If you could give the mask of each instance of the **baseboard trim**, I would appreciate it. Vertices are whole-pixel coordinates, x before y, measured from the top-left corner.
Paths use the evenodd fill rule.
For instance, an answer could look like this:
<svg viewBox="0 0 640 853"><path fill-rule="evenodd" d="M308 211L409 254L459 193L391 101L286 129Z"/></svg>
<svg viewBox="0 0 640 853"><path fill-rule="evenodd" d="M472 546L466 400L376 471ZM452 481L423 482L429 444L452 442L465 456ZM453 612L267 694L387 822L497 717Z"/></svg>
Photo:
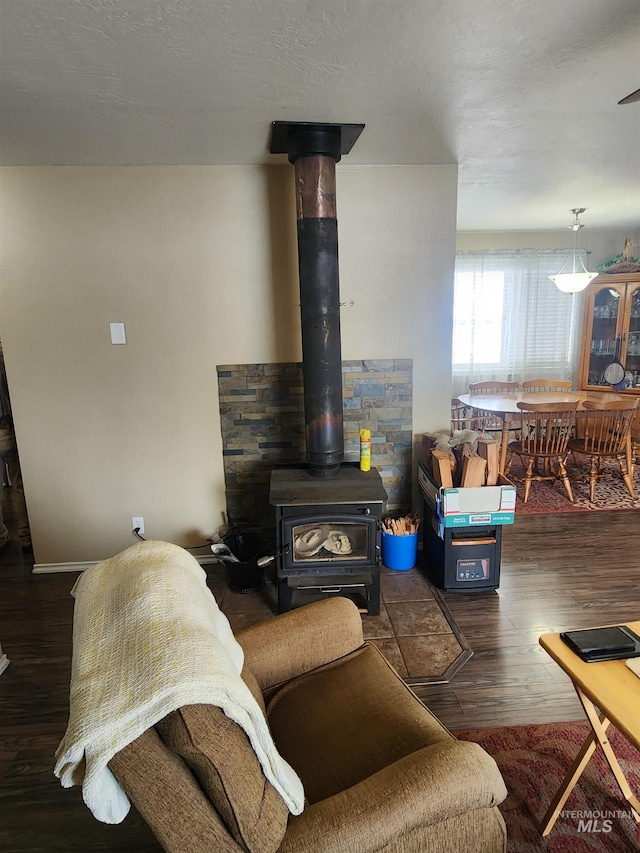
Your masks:
<svg viewBox="0 0 640 853"><path fill-rule="evenodd" d="M87 561L83 562L51 563L34 564L32 574L44 574L70 572L80 572L92 566L97 564L98 561Z"/></svg>
<svg viewBox="0 0 640 853"><path fill-rule="evenodd" d="M73 572L82 572L101 561L84 561L82 562L50 563L34 564L32 571L33 574L43 574ZM220 562L212 555L195 556L200 565L206 565Z"/></svg>

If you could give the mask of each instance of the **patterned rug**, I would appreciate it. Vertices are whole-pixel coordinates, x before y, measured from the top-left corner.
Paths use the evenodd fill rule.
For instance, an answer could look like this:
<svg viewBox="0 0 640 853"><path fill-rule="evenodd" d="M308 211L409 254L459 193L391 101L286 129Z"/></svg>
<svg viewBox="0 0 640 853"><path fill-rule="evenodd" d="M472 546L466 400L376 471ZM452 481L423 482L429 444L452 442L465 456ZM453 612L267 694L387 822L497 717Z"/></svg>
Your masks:
<svg viewBox="0 0 640 853"><path fill-rule="evenodd" d="M640 850L640 825L634 820L628 804L621 794L601 749L597 748L548 836L543 839L538 830L539 824L590 729L587 721L581 722L523 726L455 732L455 737L478 743L496 760L509 794L500 807L507 827L507 853L535 853L540 850L556 853L624 853ZM640 790L640 754L612 725L609 730L611 744L632 791L637 795Z"/></svg>
<svg viewBox="0 0 640 853"><path fill-rule="evenodd" d="M603 511L615 509L640 509L640 465L635 465L634 482L635 499L631 497L622 478L618 463L606 463L604 469L607 474L598 480L595 491L595 500L592 504L589 499L589 469L582 464L578 468L570 457L566 463L574 498L573 504L568 500L562 481L550 481L532 482L527 503L523 502L524 488L522 483L515 478L523 476L524 471L518 459L513 461L509 477L516 487L516 514L549 514L596 511Z"/></svg>

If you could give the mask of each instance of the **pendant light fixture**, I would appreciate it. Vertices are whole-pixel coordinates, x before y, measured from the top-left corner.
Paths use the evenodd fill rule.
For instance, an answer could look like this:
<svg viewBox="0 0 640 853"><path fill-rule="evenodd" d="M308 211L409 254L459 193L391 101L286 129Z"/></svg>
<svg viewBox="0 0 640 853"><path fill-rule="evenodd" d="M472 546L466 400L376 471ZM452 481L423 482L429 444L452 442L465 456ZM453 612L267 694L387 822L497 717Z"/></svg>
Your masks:
<svg viewBox="0 0 640 853"><path fill-rule="evenodd" d="M579 215L585 212L585 208L576 208L571 210L575 218L570 228L574 233L573 255L567 257L559 273L549 277L556 285L560 291L567 293L574 293L584 290L598 273L587 272L578 247L580 229L584 227L579 220ZM569 270L569 263L572 263Z"/></svg>

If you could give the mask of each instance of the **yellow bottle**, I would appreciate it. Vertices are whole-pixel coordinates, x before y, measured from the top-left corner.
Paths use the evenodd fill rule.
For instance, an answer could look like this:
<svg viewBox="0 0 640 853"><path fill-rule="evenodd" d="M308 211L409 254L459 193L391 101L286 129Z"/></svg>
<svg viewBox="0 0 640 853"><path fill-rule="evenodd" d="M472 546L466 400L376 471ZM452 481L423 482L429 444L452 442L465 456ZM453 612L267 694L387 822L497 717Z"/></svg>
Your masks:
<svg viewBox="0 0 640 853"><path fill-rule="evenodd" d="M369 471L371 467L371 432L367 429L360 429L360 471Z"/></svg>

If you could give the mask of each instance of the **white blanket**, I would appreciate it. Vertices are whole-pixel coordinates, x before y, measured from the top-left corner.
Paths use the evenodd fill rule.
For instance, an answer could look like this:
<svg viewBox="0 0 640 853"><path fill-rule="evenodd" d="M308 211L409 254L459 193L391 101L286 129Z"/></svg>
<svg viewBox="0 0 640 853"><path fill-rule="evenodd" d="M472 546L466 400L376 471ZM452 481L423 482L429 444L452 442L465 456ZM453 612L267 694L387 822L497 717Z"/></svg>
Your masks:
<svg viewBox="0 0 640 853"><path fill-rule="evenodd" d="M71 592L75 599L69 724L56 755L55 773L65 788L82 783L84 801L96 818L107 823L121 823L131 804L107 764L115 754L172 711L184 705L204 703L217 705L246 732L265 774L294 815L301 813L305 801L301 779L276 750L262 710L240 676L244 655L207 585L205 573L193 556L180 547L164 542L151 541L138 544L82 573Z"/></svg>

